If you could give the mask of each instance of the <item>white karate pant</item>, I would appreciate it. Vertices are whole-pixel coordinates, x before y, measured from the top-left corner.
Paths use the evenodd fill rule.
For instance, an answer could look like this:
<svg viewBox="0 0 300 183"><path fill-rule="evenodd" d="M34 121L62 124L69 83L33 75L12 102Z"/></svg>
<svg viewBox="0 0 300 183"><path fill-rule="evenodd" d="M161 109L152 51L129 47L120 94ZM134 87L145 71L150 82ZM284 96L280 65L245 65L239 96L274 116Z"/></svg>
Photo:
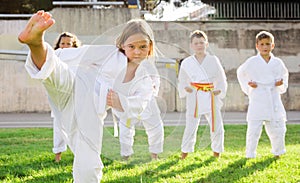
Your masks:
<svg viewBox="0 0 300 183"><path fill-rule="evenodd" d="M155 115L157 116L152 116L146 120L142 120L143 125L145 129L146 133L148 137L149 152L157 154L163 152L164 131L163 127L163 123L159 114ZM120 151L121 156L129 156L133 154L134 153L133 148L134 139L135 131L135 125L140 121L136 119L132 119L131 122L130 127L126 127L126 122L120 122L119 124L120 133L119 135L120 145L121 153Z"/></svg>
<svg viewBox="0 0 300 183"><path fill-rule="evenodd" d="M264 123L265 125L265 129L268 136L270 140L272 148L271 153L273 153L275 156L283 154L286 152L285 147L285 141L286 125L284 121L268 121L258 120L254 120L252 121L248 121L246 140L246 157L249 158L255 158L256 156L256 151L260 137L262 132L262 127Z"/></svg>
<svg viewBox="0 0 300 183"><path fill-rule="evenodd" d="M201 115L197 118L196 119L193 115L189 115L187 112L186 115L186 124L183 136L181 147L181 151L185 153L194 152L194 147L196 143L197 133L197 132L201 117ZM210 127L210 129L211 149L215 152L220 153L224 151L224 131L223 122L220 110L216 110L215 113L215 125L214 132L212 132L211 125L211 112L204 115Z"/></svg>
<svg viewBox="0 0 300 183"><path fill-rule="evenodd" d="M52 148L53 153L57 154L58 153L63 152L67 150L67 145L63 137L62 136L61 131L59 127L58 122L59 122L55 116L53 119L53 150Z"/></svg>
<svg viewBox="0 0 300 183"><path fill-rule="evenodd" d="M82 136L80 132L76 132L76 135L74 135L75 139L73 140L76 142L74 152L73 173L74 183L100 183L102 176L103 163L102 163L99 152L98 154L94 149L92 149L90 145L88 145Z"/></svg>

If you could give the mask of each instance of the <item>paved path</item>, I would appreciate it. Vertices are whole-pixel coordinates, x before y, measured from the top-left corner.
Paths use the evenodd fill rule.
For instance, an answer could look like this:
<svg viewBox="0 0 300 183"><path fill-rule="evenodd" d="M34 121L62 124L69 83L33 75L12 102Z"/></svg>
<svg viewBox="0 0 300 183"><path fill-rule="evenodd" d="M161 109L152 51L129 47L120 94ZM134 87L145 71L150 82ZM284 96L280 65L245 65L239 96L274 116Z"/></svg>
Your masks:
<svg viewBox="0 0 300 183"><path fill-rule="evenodd" d="M48 127L48 128L52 127L52 120L49 113L0 113L0 128L18 128L41 127ZM185 125L185 113L177 112L170 112L162 115L165 125L168 126ZM224 124L246 124L246 112L223 112ZM287 114L288 119L287 124L300 124L300 111L288 111ZM109 113L105 121L105 126L111 126L113 125L111 113L110 115Z"/></svg>

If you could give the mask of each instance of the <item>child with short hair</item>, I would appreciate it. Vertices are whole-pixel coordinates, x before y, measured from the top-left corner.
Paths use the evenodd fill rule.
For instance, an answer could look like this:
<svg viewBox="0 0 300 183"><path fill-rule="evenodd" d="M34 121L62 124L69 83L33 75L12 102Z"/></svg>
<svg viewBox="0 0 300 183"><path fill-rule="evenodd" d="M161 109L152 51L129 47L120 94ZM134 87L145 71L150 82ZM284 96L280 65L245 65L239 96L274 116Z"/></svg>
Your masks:
<svg viewBox="0 0 300 183"><path fill-rule="evenodd" d="M271 51L275 48L274 37L270 32L262 31L256 35L256 48L258 52L257 55L249 58L237 69L237 77L242 90L249 97L249 104L247 114L247 125L246 148L246 158L255 158L259 139L261 135L263 123L265 125L265 129L269 138L270 138L272 148L272 152L276 158L285 153L286 152L285 148L286 118L286 113L281 98L281 94L285 93L288 87L288 71L283 61L279 58L274 56Z"/></svg>
<svg viewBox="0 0 300 183"><path fill-rule="evenodd" d="M194 53L194 54L190 56L182 61L179 73L178 80L179 97L181 98L186 97L186 125L182 141L181 150L182 152L181 159L185 159L189 153L194 151L194 147L196 142L197 132L200 121L202 115L204 115L208 122L210 129L211 148L212 148L214 157L219 157L221 152L224 150L224 133L223 122L221 112L221 108L223 104L221 100L225 97L227 89L227 84L225 72L219 60L216 56L210 55L205 51L208 46L208 39L206 34L202 31L197 30L192 32L190 38L190 46Z"/></svg>

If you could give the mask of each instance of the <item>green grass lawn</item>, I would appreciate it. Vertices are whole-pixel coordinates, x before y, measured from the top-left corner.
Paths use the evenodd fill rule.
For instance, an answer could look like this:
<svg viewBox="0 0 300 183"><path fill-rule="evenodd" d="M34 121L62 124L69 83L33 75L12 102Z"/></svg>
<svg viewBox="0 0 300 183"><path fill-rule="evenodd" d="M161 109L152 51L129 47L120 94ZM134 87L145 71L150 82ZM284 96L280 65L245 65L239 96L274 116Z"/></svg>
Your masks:
<svg viewBox="0 0 300 183"><path fill-rule="evenodd" d="M122 161L119 154L119 148L118 139L113 137L112 128L105 128L104 132L102 160L104 164L102 183L115 183L119 182L130 183L142 182L147 183L161 182L162 183L180 183L185 182L202 183L234 183L232 182L249 183L257 182L266 183L300 183L300 125L287 125L286 144L287 153L279 159L274 159L270 151L270 143L265 133L262 134L257 151L258 156L254 159L245 159L245 143L246 125L225 125L225 151L219 159L213 158L210 147L208 127L204 125L198 131L198 138L194 153L191 153L184 161L180 160L180 145L183 131L183 127L165 127L165 138L164 153L161 153L159 161L151 161L148 151L147 140L144 130L138 127L135 138L136 140L134 147L135 153L128 162ZM0 182L7 183L16 183L20 182L37 183L55 183L72 182L72 165L73 155L69 150L63 154L61 163L55 163L52 151L52 129L48 128L31 128L29 129L0 129Z"/></svg>

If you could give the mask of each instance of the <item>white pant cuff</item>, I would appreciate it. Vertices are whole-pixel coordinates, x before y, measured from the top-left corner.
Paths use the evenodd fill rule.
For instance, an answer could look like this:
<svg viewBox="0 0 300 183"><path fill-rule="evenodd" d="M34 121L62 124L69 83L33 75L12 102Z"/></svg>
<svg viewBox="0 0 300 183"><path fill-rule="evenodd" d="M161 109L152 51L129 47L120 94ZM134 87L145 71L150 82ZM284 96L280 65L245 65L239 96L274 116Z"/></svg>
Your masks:
<svg viewBox="0 0 300 183"><path fill-rule="evenodd" d="M56 153L64 152L68 149L67 148L66 146L64 147L55 147L52 149L53 153L58 154Z"/></svg>

